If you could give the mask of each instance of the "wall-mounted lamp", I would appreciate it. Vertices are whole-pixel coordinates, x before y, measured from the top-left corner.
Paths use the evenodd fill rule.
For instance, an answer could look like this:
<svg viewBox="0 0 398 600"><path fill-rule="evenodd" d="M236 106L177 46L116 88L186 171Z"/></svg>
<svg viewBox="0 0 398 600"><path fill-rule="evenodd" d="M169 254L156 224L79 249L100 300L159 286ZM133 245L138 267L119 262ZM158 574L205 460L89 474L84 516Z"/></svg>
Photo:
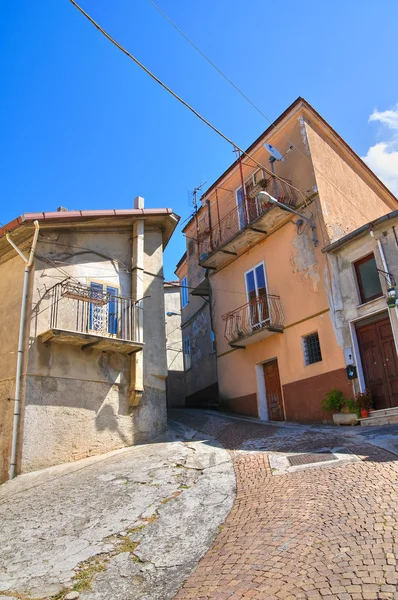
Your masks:
<svg viewBox="0 0 398 600"><path fill-rule="evenodd" d="M318 244L318 240L316 236L315 229L315 225L313 221L313 217L309 218L301 214L289 206L281 203L275 198L271 196L268 192L262 191L257 195L266 197L266 201L278 206L281 209L291 213L295 214L300 218L295 224L299 227L305 220L310 225L312 232L312 236L313 242L315 246Z"/></svg>
<svg viewBox="0 0 398 600"><path fill-rule="evenodd" d="M174 312L170 311L167 311L166 314L168 317L177 316L181 316L181 313Z"/></svg>
<svg viewBox="0 0 398 600"><path fill-rule="evenodd" d="M396 291L394 287L389 287L387 290L387 304L389 308L395 308L397 305L397 296Z"/></svg>

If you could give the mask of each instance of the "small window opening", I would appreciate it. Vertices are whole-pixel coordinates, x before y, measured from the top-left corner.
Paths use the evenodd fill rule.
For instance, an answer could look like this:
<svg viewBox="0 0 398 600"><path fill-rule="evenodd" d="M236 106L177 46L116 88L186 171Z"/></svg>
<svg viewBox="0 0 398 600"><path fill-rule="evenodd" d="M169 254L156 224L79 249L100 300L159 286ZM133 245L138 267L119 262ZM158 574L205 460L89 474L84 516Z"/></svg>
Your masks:
<svg viewBox="0 0 398 600"><path fill-rule="evenodd" d="M303 337L304 354L305 362L306 366L310 365L314 363L322 361L322 357L319 339L318 333L316 332Z"/></svg>

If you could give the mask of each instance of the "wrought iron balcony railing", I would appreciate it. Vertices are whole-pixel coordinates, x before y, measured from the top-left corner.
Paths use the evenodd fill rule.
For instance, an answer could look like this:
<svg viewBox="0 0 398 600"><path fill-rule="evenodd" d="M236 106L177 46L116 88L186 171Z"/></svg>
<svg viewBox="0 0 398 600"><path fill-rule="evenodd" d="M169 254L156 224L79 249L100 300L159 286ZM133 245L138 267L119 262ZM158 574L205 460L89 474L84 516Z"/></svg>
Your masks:
<svg viewBox="0 0 398 600"><path fill-rule="evenodd" d="M198 233L199 262L212 253L219 249L239 233L252 225L274 205L265 201L261 196L257 198L255 195L256 190L252 190L247 196L245 200L236 206L227 214L212 226ZM272 195L277 198L280 203L291 205L295 205L295 199L294 192L287 181L276 179L266 180L264 188L258 187L257 193L262 189L266 189Z"/></svg>
<svg viewBox="0 0 398 600"><path fill-rule="evenodd" d="M268 294L251 301L231 312L224 314L222 318L225 322L225 337L231 344L263 330L267 330L271 332L282 332L284 325L284 316L281 302L279 296L271 295Z"/></svg>
<svg viewBox="0 0 398 600"><path fill-rule="evenodd" d="M53 295L50 310L50 328L84 334L91 334L135 342L142 342L139 338L138 318L140 309L135 301L130 298L119 296L117 288L95 284L88 286L77 284L68 281L55 285L52 291Z"/></svg>

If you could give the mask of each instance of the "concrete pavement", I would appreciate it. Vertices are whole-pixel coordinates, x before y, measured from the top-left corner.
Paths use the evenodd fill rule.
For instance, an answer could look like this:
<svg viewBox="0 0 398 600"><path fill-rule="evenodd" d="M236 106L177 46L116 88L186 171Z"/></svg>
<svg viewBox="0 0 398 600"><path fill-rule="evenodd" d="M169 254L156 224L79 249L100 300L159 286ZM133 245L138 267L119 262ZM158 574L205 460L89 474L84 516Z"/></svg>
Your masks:
<svg viewBox="0 0 398 600"><path fill-rule="evenodd" d="M231 508L235 497L235 476L230 456L212 436L199 435L189 427L178 424L172 427L169 440L125 449L108 454L22 476L0 487L0 600L10 597L26 600L33 598L68 598L68 594L78 593L82 600L162 600L172 598L209 547Z"/></svg>

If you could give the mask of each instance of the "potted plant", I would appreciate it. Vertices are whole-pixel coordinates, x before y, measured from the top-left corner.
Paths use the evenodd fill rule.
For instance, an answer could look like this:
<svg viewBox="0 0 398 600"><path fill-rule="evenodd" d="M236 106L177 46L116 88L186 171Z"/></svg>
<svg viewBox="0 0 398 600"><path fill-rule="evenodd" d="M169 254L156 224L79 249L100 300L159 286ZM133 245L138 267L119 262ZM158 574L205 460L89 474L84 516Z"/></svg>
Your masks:
<svg viewBox="0 0 398 600"><path fill-rule="evenodd" d="M355 398L355 402L360 413L361 418L369 418L369 411L372 407L373 404L373 400L371 392L369 389L366 389L365 392L360 392L356 394Z"/></svg>
<svg viewBox="0 0 398 600"><path fill-rule="evenodd" d="M347 399L341 391L336 389L334 389L326 394L322 403L322 408L327 412L333 412L333 420L336 425L353 425L357 423L357 417L354 402L352 399Z"/></svg>

